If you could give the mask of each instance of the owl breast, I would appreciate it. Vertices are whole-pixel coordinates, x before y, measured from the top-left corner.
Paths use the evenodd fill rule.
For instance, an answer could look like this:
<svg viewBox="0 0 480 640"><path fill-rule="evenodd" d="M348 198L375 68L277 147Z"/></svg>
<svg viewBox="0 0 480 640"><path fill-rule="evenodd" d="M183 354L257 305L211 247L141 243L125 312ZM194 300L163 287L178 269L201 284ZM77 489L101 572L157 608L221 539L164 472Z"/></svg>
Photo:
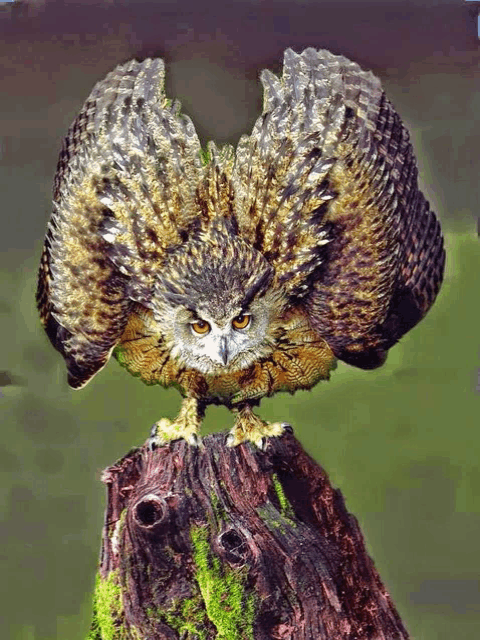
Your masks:
<svg viewBox="0 0 480 640"><path fill-rule="evenodd" d="M205 375L194 369L185 367L170 354L170 349L159 332L151 311L138 304L131 314L119 344L114 353L118 361L132 374L148 384L159 384L165 387L175 386L183 395L194 395L206 403L223 404L229 407L247 400L257 399L282 391L293 393L299 389L310 389L321 380L328 379L331 371L335 366L336 360L327 343L311 330L306 314L299 309L287 313L281 328L277 330L276 342L270 354L243 370L216 375Z"/></svg>

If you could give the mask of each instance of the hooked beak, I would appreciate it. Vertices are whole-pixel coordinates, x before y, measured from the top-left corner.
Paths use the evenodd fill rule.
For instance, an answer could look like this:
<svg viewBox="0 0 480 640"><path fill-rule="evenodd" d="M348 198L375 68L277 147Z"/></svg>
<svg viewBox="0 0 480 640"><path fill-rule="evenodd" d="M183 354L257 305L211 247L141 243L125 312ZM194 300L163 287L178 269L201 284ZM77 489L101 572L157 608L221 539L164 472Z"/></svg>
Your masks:
<svg viewBox="0 0 480 640"><path fill-rule="evenodd" d="M229 354L227 338L224 336L220 338L219 347L219 355L220 359L223 363L225 366L228 362L229 358Z"/></svg>

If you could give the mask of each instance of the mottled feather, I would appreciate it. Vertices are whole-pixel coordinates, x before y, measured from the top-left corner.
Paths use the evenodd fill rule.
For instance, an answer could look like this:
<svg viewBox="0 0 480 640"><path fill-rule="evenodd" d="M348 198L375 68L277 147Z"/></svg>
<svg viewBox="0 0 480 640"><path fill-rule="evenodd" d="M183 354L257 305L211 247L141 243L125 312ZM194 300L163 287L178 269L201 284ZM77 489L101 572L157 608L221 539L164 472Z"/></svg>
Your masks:
<svg viewBox="0 0 480 640"><path fill-rule="evenodd" d="M338 357L366 369L381 364L388 349L427 312L438 292L443 271L444 253L440 227L418 187L416 165L408 133L382 90L379 80L370 72L364 72L357 64L328 52L308 49L299 55L290 50L285 51L283 75L280 79L265 70L261 76L265 93L263 114L257 121L251 135L243 137L238 146L232 181L235 188L237 218L240 230L275 266L277 282L286 288L293 301L307 304L312 326L325 338Z"/></svg>
<svg viewBox="0 0 480 640"><path fill-rule="evenodd" d="M193 435L207 403L222 403L240 412L234 442L256 425L265 435L282 433L279 424L268 427L251 413L251 406L264 396L283 390L305 389L328 377L336 358L366 369L381 365L389 348L424 316L435 299L442 280L445 256L440 226L418 186L417 170L409 135L374 75L343 57L308 48L300 54L287 49L281 78L263 70L264 106L251 134L242 137L236 148L209 143L203 153L192 123L164 94L164 66L161 60L132 61L120 66L96 85L64 140L55 178L53 208L40 268L37 298L42 321L53 344L65 356L71 387L81 387L106 363L113 349L120 362L146 382L175 386L188 398L172 428L160 420L164 434ZM193 325L213 330L210 351L194 336ZM234 317L250 324L251 337L231 329Z"/></svg>
<svg viewBox="0 0 480 640"><path fill-rule="evenodd" d="M149 305L156 275L167 249L181 244L197 218L196 189L203 172L200 156L200 145L191 120L179 113L179 105L168 100L164 94L164 66L162 60L147 60L142 63L132 61L117 68L96 85L66 136L55 175L53 211L47 234L40 272L37 298L42 321L52 342L66 357L71 387L83 386L105 363L124 330L133 300Z"/></svg>

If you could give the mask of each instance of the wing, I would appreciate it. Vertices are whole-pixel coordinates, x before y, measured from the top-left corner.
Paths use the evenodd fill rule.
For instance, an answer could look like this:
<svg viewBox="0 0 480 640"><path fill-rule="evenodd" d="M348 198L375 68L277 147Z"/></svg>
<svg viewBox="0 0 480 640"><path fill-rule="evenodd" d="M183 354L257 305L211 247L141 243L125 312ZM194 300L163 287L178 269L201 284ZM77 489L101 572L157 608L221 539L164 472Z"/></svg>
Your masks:
<svg viewBox="0 0 480 640"><path fill-rule="evenodd" d="M443 241L439 224L418 188L416 164L408 134L382 90L379 80L370 72L363 72L357 64L325 51L308 49L299 55L290 50L285 51L283 74L281 79L264 70L261 77L265 92L263 114L256 123L251 136L242 138L238 146L232 178L236 194L239 225L243 232L274 265L279 285L285 288L293 303L306 305L313 328L327 341L337 357L362 368L372 368L384 362L388 348L421 319L433 302L441 284L444 264Z"/></svg>
<svg viewBox="0 0 480 640"><path fill-rule="evenodd" d="M167 249L180 243L196 216L195 190L203 172L198 138L190 120L179 114L179 105L171 103L164 95L164 66L161 59L140 62L132 61L117 68L96 85L67 134L60 155L54 182L53 211L46 237L39 274L37 301L42 321L52 343L64 356L67 364L69 384L75 388L83 386L106 363L126 324L131 306L136 301L148 306L155 276Z"/></svg>

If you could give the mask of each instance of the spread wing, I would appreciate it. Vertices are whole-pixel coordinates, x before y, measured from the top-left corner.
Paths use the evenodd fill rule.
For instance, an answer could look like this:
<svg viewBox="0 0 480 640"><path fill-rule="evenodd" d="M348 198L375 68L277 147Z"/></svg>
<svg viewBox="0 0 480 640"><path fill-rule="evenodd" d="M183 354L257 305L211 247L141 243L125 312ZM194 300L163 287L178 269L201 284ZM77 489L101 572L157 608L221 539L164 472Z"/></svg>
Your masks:
<svg viewBox="0 0 480 640"><path fill-rule="evenodd" d="M356 64L326 51L308 49L299 55L286 50L282 78L264 70L261 77L265 92L263 114L256 122L252 134L241 139L237 148L232 180L235 189L238 224L241 230L275 267L278 283L286 289L294 304L305 304L312 326L327 341L337 357L362 368L372 368L382 363L389 348L422 318L434 301L442 280L444 263L443 241L439 224L418 187L416 164L408 133L382 90L379 80L370 72L366 73Z"/></svg>
<svg viewBox="0 0 480 640"><path fill-rule="evenodd" d="M167 249L178 244L196 217L195 191L203 171L200 156L200 145L191 120L179 114L179 105L171 103L164 95L164 66L161 59L131 62L118 67L96 85L67 134L60 155L54 182L53 211L45 241L38 281L37 301L42 321L53 344L65 357L71 387L80 388L104 365L124 329L133 300L148 306L154 277Z"/></svg>

